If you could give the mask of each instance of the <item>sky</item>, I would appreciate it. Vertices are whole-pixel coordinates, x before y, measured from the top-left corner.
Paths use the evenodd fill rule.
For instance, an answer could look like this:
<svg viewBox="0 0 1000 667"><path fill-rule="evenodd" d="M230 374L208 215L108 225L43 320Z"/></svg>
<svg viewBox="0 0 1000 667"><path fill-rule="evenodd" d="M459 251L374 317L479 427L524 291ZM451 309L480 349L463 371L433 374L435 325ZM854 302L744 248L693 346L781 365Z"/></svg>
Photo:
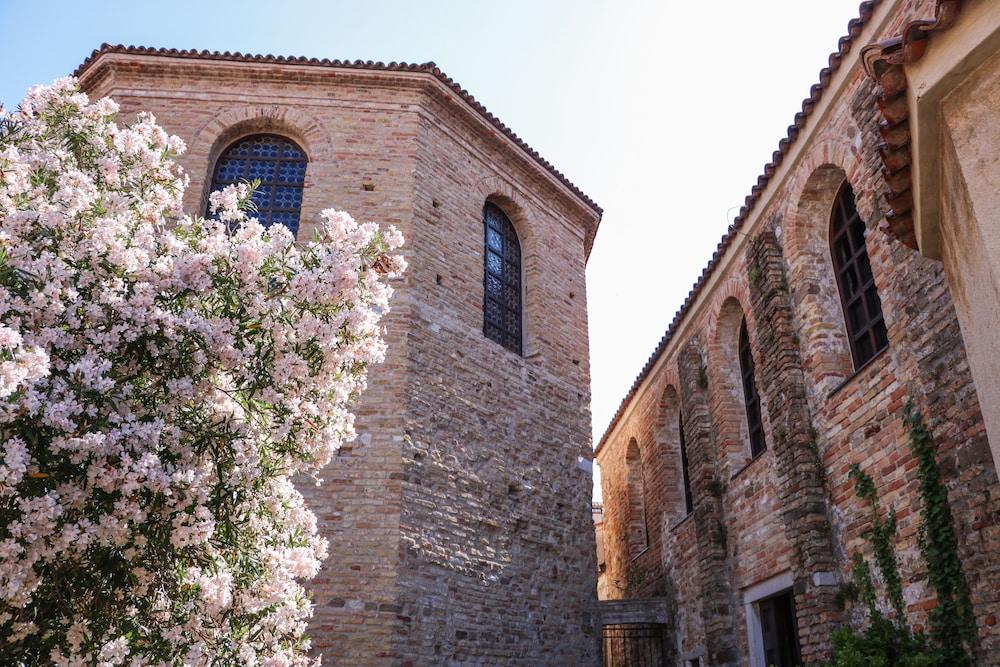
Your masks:
<svg viewBox="0 0 1000 667"><path fill-rule="evenodd" d="M743 202L847 26L858 13L859 0L716 0L712 2L617 0L426 0L422 2L313 0L89 1L0 0L0 103L13 108L29 86L68 74L102 42L328 58L419 62L434 61L601 206L605 213L587 269L594 437L596 443Z"/></svg>

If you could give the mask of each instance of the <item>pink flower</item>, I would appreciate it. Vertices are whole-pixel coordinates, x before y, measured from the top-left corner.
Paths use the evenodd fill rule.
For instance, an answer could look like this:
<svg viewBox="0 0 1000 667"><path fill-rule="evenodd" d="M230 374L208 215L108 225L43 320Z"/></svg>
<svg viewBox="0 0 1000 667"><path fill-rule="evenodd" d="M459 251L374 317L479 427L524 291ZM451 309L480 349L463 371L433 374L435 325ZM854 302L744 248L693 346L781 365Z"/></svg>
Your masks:
<svg viewBox="0 0 1000 667"><path fill-rule="evenodd" d="M0 644L51 640L58 648L48 655L58 665L138 665L152 662L147 646L165 646L171 663L227 663L309 665L304 634L312 608L301 584L317 574L328 547L291 477L315 474L355 432L351 403L366 386L365 368L386 356L379 326L393 292L385 280L403 270L400 233L328 208L320 216L320 241L298 244L285 226L265 228L243 212L253 193L245 182L209 196L218 221L178 216L187 178L171 158L185 149L146 113L126 127L114 124L115 103L106 99L91 104L70 78L30 90L17 113L0 112L23 129L17 145L0 137L0 242L7 266L22 278L23 289L0 288L0 423L8 434L0 460L0 495L12 510L0 551L0 619L33 618L33 622L0 623ZM73 599L52 600L53 587L44 585L53 563L70 564L78 580ZM98 612L97 595L113 600L115 635ZM251 624L255 632L234 646L233 629ZM82 581L115 581L113 588L88 591ZM89 150L66 150L68 132ZM32 185L37 177L55 185L53 190ZM58 603L59 617L38 612ZM94 560L95 546L113 555ZM116 558L112 579L102 568Z"/></svg>

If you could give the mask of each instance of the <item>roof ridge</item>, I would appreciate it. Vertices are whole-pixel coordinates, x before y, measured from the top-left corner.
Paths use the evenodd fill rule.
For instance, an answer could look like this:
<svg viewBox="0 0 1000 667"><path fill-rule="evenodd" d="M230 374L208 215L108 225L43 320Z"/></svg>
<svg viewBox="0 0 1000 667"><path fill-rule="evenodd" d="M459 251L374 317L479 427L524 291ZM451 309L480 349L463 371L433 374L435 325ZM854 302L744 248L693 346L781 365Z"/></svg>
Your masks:
<svg viewBox="0 0 1000 667"><path fill-rule="evenodd" d="M600 218L603 214L603 209L551 163L530 146L464 88L442 71L438 65L432 61L418 64L398 61L385 62L381 61L345 60L297 56L282 56L254 54L246 54L239 52L166 48L103 43L73 71L73 76L79 78L104 54L126 54L256 63L302 65L399 72L420 72L430 74L455 93L485 120L522 150L535 162L566 187Z"/></svg>
<svg viewBox="0 0 1000 667"><path fill-rule="evenodd" d="M819 71L819 81L810 87L810 95L802 101L802 110L796 113L792 124L788 127L786 136L779 141L778 149L773 152L771 161L766 164L736 217L721 239L710 260L694 284L663 335L616 411L594 451L595 456L619 422L627 406L649 374L679 325L696 299L708 278L752 211L770 180L796 140L835 72L839 69L844 57L851 49L853 42L872 15L875 8L883 0L866 0L859 5L859 16L848 21L848 34L838 39L838 49L829 56L828 65Z"/></svg>

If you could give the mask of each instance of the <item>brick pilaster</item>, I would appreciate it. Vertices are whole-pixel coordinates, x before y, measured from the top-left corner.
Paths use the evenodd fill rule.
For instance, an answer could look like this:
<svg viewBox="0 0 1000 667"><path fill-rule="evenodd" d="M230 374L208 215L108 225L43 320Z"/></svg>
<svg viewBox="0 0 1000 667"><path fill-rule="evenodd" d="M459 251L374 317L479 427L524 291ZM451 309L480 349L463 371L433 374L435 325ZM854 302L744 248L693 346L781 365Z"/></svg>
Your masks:
<svg viewBox="0 0 1000 667"><path fill-rule="evenodd" d="M733 617L734 594L727 555L727 535L711 418L707 395L707 375L703 360L696 343L691 341L680 354L678 360L681 389L680 393L693 500L699 561L698 566L702 595L702 613L708 664L718 667L739 664L739 655Z"/></svg>
<svg viewBox="0 0 1000 667"><path fill-rule="evenodd" d="M772 231L763 231L750 242L746 254L751 296L751 314L756 323L755 359L758 389L767 401L773 437L771 442L779 484L777 491L786 537L793 546L794 592L802 659L808 664L829 660L830 633L842 618L835 601L837 564L834 557L824 481L825 476L808 407L803 368L792 315L792 307L781 249Z"/></svg>

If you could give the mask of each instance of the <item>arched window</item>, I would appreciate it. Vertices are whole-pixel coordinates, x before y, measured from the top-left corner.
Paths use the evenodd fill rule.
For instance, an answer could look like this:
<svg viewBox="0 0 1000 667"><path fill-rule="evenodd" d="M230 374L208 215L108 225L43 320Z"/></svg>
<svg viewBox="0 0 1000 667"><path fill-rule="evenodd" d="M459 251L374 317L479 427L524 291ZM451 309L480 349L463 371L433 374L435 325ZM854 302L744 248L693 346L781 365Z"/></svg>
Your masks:
<svg viewBox="0 0 1000 667"><path fill-rule="evenodd" d="M760 400L756 384L754 360L752 354L745 317L741 323L738 346L745 407L751 451L751 455L755 457L766 449Z"/></svg>
<svg viewBox="0 0 1000 667"><path fill-rule="evenodd" d="M855 369L860 368L889 344L880 301L873 278L865 241L865 224L857 212L853 190L848 182L844 181L840 188L833 208L830 226L830 240L833 263L842 303Z"/></svg>
<svg viewBox="0 0 1000 667"><path fill-rule="evenodd" d="M681 461L681 477L684 500L685 515L690 514L693 510L693 499L691 487L689 468L689 463L686 448L686 442L684 429L683 416L679 409L677 418L678 422L679 441Z"/></svg>
<svg viewBox="0 0 1000 667"><path fill-rule="evenodd" d="M520 244L515 230L509 219L499 207L487 201L483 210L485 242L484 263L484 335L518 354L522 354L521 259Z"/></svg>
<svg viewBox="0 0 1000 667"><path fill-rule="evenodd" d="M633 438L629 443L626 454L626 462L628 513L628 543L630 556L635 556L648 547L648 540L644 499L644 484L641 457L637 441Z"/></svg>
<svg viewBox="0 0 1000 667"><path fill-rule="evenodd" d="M265 133L242 138L227 147L219 157L213 173L211 191L217 191L229 184L259 179L261 183L252 196L257 209L255 216L262 225L283 224L295 234L299 224L307 159L305 152L290 139Z"/></svg>

